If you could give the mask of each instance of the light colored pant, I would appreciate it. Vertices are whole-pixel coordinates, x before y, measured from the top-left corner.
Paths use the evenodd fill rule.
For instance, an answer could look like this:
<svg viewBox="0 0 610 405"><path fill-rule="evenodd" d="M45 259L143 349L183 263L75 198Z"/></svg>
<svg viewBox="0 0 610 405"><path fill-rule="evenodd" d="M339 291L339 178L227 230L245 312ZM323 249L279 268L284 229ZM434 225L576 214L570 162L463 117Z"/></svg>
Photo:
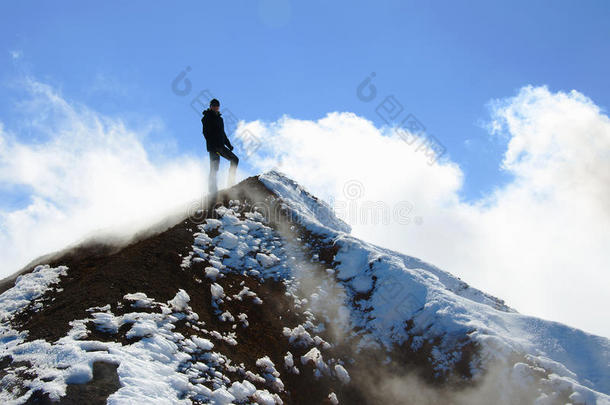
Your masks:
<svg viewBox="0 0 610 405"><path fill-rule="evenodd" d="M230 163L228 182L227 187L233 186L235 182L236 172L239 160L235 154L225 146L209 152L210 160L209 189L210 193L217 193L217 173L219 168L220 158L221 156L229 160L231 164Z"/></svg>

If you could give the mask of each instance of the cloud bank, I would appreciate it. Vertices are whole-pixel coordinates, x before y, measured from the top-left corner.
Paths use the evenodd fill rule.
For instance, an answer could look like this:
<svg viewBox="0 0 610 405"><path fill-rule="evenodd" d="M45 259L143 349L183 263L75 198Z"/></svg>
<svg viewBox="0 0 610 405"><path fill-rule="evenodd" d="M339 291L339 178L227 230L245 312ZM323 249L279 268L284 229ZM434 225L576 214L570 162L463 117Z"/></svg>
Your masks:
<svg viewBox="0 0 610 405"><path fill-rule="evenodd" d="M337 213L351 224L355 235L371 242L422 258L460 277L474 286L501 298L521 312L563 322L597 334L610 336L610 319L606 314L610 259L610 120L590 99L575 91L551 93L546 87L527 86L514 97L493 101L489 126L491 135L507 137L508 143L501 167L513 176L513 181L474 203L461 202L459 195L464 177L458 165L445 159L431 165L428 156L412 144L405 143L396 128L377 128L369 121L350 113L332 113L314 122L284 117L273 123L254 121L243 126L264 140L253 164L261 171L275 166L335 206Z"/></svg>
<svg viewBox="0 0 610 405"><path fill-rule="evenodd" d="M168 214L184 203L198 198L205 186L204 171L201 159L189 156L163 156L163 146L151 143L149 135L157 125L153 120L141 129L130 129L120 120L103 116L84 106L69 102L50 86L27 78L23 84L27 96L17 107L25 122L19 128L19 137L0 126L0 193L4 196L0 214L0 276L7 276L38 256L63 248L85 237L91 237L102 231L127 236ZM7 204L11 196L26 200L19 204ZM152 157L147 148L154 148L156 155Z"/></svg>

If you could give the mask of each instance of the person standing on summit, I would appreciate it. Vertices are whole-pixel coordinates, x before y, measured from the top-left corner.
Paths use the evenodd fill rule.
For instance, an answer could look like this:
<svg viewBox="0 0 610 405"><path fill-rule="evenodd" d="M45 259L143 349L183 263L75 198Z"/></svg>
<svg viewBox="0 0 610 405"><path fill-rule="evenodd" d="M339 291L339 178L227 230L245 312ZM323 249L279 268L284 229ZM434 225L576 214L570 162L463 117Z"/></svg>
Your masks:
<svg viewBox="0 0 610 405"><path fill-rule="evenodd" d="M203 128L203 134L206 140L207 150L209 152L210 162L209 185L209 193L217 193L217 174L219 167L221 156L230 161L229 175L228 180L228 188L235 184L236 169L238 165L239 159L232 151L234 149L226 135L224 128L224 122L219 110L220 104L217 99L211 99L209 108L203 111L203 116L201 120Z"/></svg>

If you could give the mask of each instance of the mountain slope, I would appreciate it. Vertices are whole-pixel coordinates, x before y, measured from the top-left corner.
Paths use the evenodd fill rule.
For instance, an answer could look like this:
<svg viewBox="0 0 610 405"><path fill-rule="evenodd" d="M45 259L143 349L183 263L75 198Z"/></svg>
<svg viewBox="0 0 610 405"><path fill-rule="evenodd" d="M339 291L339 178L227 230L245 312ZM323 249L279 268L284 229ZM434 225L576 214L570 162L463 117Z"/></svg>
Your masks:
<svg viewBox="0 0 610 405"><path fill-rule="evenodd" d="M137 240L124 248L92 243L51 257L32 270L28 269L0 297L1 400L10 403L299 403L490 403L610 403L610 341L560 324L521 315L497 299L471 287L449 274L417 259L369 244L349 235L349 226L334 216L330 207L278 172L271 172L246 180L211 201L205 201L184 220L158 234Z"/></svg>

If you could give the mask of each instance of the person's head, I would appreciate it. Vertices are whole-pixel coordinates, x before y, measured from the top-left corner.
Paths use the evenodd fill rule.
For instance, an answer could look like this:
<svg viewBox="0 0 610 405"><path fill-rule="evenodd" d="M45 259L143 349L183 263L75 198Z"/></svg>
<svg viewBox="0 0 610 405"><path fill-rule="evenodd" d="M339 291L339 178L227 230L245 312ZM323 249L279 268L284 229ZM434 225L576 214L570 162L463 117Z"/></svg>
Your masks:
<svg viewBox="0 0 610 405"><path fill-rule="evenodd" d="M217 99L216 100L215 98L210 101L210 108L214 111L218 112L219 111L220 103Z"/></svg>

